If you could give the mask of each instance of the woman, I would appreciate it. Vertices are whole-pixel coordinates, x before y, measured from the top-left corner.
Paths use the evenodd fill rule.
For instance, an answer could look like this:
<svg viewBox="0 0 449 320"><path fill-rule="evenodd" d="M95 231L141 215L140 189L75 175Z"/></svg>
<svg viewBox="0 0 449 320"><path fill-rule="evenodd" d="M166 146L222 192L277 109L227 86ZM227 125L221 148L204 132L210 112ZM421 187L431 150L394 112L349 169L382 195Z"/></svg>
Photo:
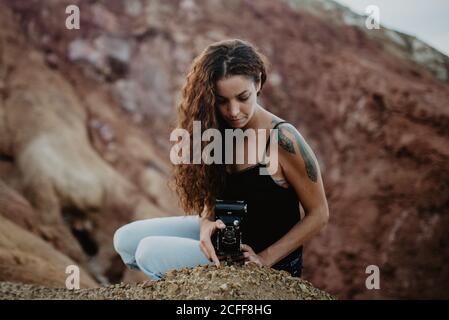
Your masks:
<svg viewBox="0 0 449 320"><path fill-rule="evenodd" d="M295 127L263 108L256 100L266 80L265 58L248 42L240 40L226 40L208 46L194 61L182 91L182 98L178 108L178 127L187 130L192 143L193 121L201 121L201 130L214 128L223 132L227 129L257 130L266 128L266 144L264 157L268 158L270 141L278 144L277 167L270 175L260 175L260 168L267 166L266 162L248 165L249 152L244 151L244 164L180 164L175 166L174 178L175 186L182 207L189 215L178 217L156 218L133 222L120 228L114 235L114 247L129 267L141 270L152 279L160 279L167 270L206 264L220 266L220 258L216 254L210 238L215 231L225 227L221 220L214 221L214 199L245 200L249 207L242 227L243 243L241 247L246 263L253 262L259 265L287 271L300 278L302 269L302 245L325 226L328 220L328 208L318 163L313 152ZM257 150L258 143L245 139L243 150ZM305 218L300 222L300 202L304 208Z"/></svg>

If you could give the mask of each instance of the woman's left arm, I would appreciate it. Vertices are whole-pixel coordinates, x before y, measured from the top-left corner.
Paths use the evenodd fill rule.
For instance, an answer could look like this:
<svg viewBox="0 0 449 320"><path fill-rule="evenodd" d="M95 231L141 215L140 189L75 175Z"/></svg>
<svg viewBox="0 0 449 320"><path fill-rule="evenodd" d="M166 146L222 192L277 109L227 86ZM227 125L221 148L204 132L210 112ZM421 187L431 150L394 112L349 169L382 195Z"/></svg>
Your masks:
<svg viewBox="0 0 449 320"><path fill-rule="evenodd" d="M282 169L287 182L292 186L297 194L305 212L305 217L299 222L280 239L257 255L262 258L263 265L272 266L295 250L320 231L327 224L329 217L329 211L319 167L317 159L312 150L295 127L288 123L278 125L278 161Z"/></svg>

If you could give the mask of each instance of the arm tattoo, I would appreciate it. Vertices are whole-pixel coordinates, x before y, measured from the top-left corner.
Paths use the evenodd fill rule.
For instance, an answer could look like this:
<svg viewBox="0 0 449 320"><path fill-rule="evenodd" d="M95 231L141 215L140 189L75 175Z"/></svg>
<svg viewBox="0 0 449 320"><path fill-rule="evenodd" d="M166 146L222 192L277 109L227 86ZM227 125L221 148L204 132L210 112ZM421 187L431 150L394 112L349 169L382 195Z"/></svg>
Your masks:
<svg viewBox="0 0 449 320"><path fill-rule="evenodd" d="M289 152L294 154L295 152L294 148L293 143L280 129L278 132L279 144L282 148Z"/></svg>
<svg viewBox="0 0 449 320"><path fill-rule="evenodd" d="M318 171L311 153L305 148L305 143L301 137L298 132L289 126L285 126L282 128L286 130L290 133L295 136L296 143L300 151L302 157L305 163L305 166L308 177L314 182L317 182ZM294 148L293 141L282 132L282 129L279 129L278 132L279 145L285 150L290 153L295 154L295 150Z"/></svg>

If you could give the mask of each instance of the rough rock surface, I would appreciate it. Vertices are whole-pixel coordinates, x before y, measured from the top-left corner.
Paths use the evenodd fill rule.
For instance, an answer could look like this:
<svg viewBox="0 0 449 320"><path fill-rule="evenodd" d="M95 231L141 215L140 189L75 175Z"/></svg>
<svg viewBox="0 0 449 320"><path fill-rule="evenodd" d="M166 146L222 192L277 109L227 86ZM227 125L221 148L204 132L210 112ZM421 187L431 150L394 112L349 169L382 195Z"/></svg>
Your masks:
<svg viewBox="0 0 449 320"><path fill-rule="evenodd" d="M326 300L335 299L330 295L314 287L310 282L297 278L292 277L285 272L267 268L262 268L252 264L241 267L223 267L219 269L215 267L198 267L191 269L181 269L168 272L164 278L158 281L147 281L142 283L130 284L122 283L101 288L70 290L62 288L50 288L7 282L0 282L0 299L164 299L197 299L254 300L274 299L283 300Z"/></svg>
<svg viewBox="0 0 449 320"><path fill-rule="evenodd" d="M338 25L343 26L352 26L356 27L370 38L378 42L385 50L394 55L404 59L410 60L425 67L430 71L439 79L449 83L449 57L437 50L420 39L410 35L381 26L379 29L366 29L367 16L362 16L350 10L349 8L334 1L324 0L284 0L293 8L302 11L307 11L319 17L329 20Z"/></svg>
<svg viewBox="0 0 449 320"><path fill-rule="evenodd" d="M67 274L65 273L67 266L77 264L72 260L54 248L47 242L33 234L21 228L12 222L0 216L0 241L1 245L0 250L0 281L12 281L28 283L41 284L51 287L60 287L65 285ZM84 287L93 287L97 286L96 281L86 272L81 268L80 272L86 275L82 280L80 285Z"/></svg>

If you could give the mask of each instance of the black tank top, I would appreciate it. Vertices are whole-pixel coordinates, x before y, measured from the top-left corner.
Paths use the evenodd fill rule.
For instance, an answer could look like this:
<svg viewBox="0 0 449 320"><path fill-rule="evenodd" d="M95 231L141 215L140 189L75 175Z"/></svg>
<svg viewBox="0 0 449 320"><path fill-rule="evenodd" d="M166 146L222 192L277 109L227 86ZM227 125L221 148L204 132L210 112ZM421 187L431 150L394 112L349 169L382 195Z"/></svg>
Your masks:
<svg viewBox="0 0 449 320"><path fill-rule="evenodd" d="M301 218L300 213L299 200L294 188L290 185L288 188L282 187L275 182L270 175L263 175L259 174L260 167L267 167L262 162L255 165L233 173L227 173L224 191L219 195L221 199L230 200L245 200L247 203L247 213L242 224L242 242L249 245L256 253L259 253L285 235ZM300 277L302 270L302 255L303 247L301 246L271 267L280 270L285 270L295 276ZM265 152L267 151L270 141L270 134L267 141ZM282 123L287 123L283 121L276 124L273 129Z"/></svg>

